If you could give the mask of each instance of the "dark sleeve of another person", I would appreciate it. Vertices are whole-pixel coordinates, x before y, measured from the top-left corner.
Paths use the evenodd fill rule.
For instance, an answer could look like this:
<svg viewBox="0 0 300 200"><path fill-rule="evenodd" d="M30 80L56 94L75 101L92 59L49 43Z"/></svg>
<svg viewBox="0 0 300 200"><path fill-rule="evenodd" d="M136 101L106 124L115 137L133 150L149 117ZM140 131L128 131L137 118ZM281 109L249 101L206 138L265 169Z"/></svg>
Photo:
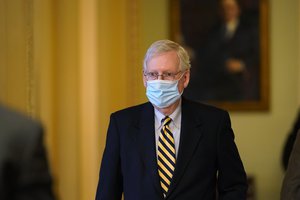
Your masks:
<svg viewBox="0 0 300 200"><path fill-rule="evenodd" d="M299 109L297 117L294 123L292 131L289 134L285 142L282 157L282 163L285 171L287 168L287 167L289 160L290 155L294 145L294 143L296 139L298 130L300 129L300 111Z"/></svg>
<svg viewBox="0 0 300 200"><path fill-rule="evenodd" d="M287 170L283 181L281 192L281 200L299 200L300 198L300 148L300 136L298 131L298 135L296 138L290 157L288 164Z"/></svg>
<svg viewBox="0 0 300 200"><path fill-rule="evenodd" d="M52 180L47 159L47 153L44 145L43 138L43 130L41 126L37 123L33 123L30 127L28 126L24 134L19 136L18 144L15 145L19 147L20 154L19 159L16 166L17 168L16 184L15 189L15 200L54 200L54 197L52 189Z"/></svg>

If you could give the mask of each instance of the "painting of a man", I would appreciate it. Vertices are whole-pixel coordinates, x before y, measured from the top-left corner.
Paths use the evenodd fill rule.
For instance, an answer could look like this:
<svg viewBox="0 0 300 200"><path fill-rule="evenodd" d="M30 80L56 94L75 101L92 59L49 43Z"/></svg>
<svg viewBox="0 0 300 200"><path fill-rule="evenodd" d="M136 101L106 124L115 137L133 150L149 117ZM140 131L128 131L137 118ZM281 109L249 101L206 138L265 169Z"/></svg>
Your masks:
<svg viewBox="0 0 300 200"><path fill-rule="evenodd" d="M181 30L182 38L186 46L188 46L193 57L192 70L194 75L191 79L190 87L185 91L185 96L200 101L223 101L228 102L255 101L259 99L259 62L260 64L259 54L258 3L255 1L223 0L213 1L209 3L202 1L202 6L199 2L191 1L181 1ZM202 18L202 23L192 25L196 31L190 29L186 30L184 24L189 24L190 16L185 15L186 10L194 3L202 7ZM197 29L197 26L204 26L205 30ZM201 14L201 12L197 12L193 17ZM211 8L211 12L204 11ZM200 38L195 37L198 32ZM248 9L243 10L243 6Z"/></svg>

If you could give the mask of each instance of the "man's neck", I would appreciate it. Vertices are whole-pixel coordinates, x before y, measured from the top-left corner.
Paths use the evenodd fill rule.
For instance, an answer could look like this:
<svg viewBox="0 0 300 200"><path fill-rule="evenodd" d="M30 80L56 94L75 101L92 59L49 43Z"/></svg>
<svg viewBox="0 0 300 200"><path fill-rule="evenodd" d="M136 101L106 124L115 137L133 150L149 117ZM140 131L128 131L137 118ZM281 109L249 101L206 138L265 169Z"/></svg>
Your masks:
<svg viewBox="0 0 300 200"><path fill-rule="evenodd" d="M158 108L158 107L154 105L155 108L161 113L166 116L169 116L170 115L175 111L179 104L181 100L181 97L180 99L176 101L176 102L169 106L165 108Z"/></svg>

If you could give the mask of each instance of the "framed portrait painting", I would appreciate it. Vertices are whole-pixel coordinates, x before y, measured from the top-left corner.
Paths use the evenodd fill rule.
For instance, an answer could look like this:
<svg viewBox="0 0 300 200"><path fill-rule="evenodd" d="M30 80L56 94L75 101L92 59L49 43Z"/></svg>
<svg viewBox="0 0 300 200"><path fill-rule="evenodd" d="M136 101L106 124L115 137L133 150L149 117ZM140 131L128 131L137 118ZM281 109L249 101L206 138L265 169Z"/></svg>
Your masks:
<svg viewBox="0 0 300 200"><path fill-rule="evenodd" d="M185 89L184 96L194 100L215 105L229 110L242 111L251 111L268 110L269 106L269 76L268 53L268 2L263 0L170 0L170 34L171 39L183 45L188 52L191 58L191 76L189 86Z"/></svg>

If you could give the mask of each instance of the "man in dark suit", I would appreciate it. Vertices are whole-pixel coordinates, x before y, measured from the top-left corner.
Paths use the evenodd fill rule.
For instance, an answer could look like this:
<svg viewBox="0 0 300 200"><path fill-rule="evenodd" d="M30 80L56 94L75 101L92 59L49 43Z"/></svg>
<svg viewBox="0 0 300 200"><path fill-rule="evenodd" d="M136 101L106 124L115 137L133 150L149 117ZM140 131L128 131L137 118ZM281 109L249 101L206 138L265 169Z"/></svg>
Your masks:
<svg viewBox="0 0 300 200"><path fill-rule="evenodd" d="M43 133L41 125L26 116L0 105L0 200L53 200L52 183L47 161L45 149L43 145Z"/></svg>
<svg viewBox="0 0 300 200"><path fill-rule="evenodd" d="M225 200L241 200L246 199L247 183L245 171L236 146L234 142L234 137L228 113L218 108L190 101L181 97L184 89L188 86L190 75L190 63L188 54L180 45L168 40L161 40L152 44L148 50L144 60L144 83L149 102L113 113L111 117L107 135L107 139L102 161L96 200L120 200L123 192L125 200L160 200L164 199L177 200L191 200L195 199L210 200L220 199Z"/></svg>

